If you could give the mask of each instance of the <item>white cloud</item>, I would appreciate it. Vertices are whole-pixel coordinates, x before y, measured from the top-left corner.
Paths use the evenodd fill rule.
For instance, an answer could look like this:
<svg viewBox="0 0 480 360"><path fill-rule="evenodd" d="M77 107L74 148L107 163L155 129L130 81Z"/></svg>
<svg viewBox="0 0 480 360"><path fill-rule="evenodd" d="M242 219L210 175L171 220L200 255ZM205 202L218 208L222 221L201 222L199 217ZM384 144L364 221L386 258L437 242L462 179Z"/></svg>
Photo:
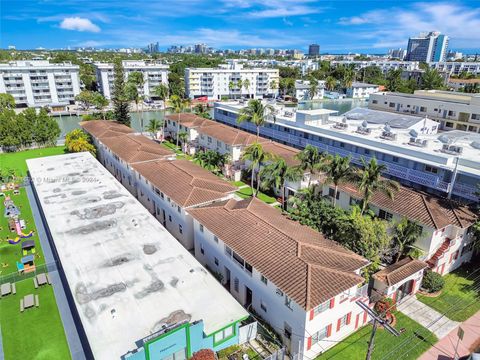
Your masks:
<svg viewBox="0 0 480 360"><path fill-rule="evenodd" d="M63 21L59 24L60 28L68 30L73 30L83 32L100 32L100 27L99 27L90 21L89 19L77 17L70 17L63 19Z"/></svg>

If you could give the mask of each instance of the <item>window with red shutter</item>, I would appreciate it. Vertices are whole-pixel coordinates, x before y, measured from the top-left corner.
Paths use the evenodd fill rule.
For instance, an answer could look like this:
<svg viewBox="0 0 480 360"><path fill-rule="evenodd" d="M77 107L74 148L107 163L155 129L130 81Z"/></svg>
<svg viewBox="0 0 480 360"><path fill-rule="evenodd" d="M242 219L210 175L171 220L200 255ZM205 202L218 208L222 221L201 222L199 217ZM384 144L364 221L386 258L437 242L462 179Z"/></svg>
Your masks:
<svg viewBox="0 0 480 360"><path fill-rule="evenodd" d="M351 318L352 312L351 312L347 314L346 325L349 325L351 321Z"/></svg>
<svg viewBox="0 0 480 360"><path fill-rule="evenodd" d="M309 319L312 320L313 320L314 316L314 309L312 309L311 311L310 309Z"/></svg>
<svg viewBox="0 0 480 360"><path fill-rule="evenodd" d="M332 324L330 324L329 326L328 324L327 331L327 338L331 336L332 330Z"/></svg>
<svg viewBox="0 0 480 360"><path fill-rule="evenodd" d="M340 329L341 328L341 324L342 318L340 318L339 320L338 318L337 325L337 331L336 329L337 333Z"/></svg>
<svg viewBox="0 0 480 360"><path fill-rule="evenodd" d="M307 340L307 350L310 350L312 345L312 337L309 337Z"/></svg>
<svg viewBox="0 0 480 360"><path fill-rule="evenodd" d="M335 302L335 298L332 298L330 301L330 309L334 307Z"/></svg>

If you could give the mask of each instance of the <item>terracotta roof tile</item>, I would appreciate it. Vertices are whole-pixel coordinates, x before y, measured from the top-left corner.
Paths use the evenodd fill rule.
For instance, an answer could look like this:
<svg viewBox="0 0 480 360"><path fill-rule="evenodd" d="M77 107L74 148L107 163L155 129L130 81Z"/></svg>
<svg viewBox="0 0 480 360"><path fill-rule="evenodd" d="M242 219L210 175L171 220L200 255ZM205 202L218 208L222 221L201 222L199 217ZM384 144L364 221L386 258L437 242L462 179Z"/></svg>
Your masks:
<svg viewBox="0 0 480 360"><path fill-rule="evenodd" d="M127 126L119 123L115 121L97 120L93 120L91 121L86 121L80 122L80 126L92 136L100 139L110 137L114 137L127 134L134 133L134 130Z"/></svg>
<svg viewBox="0 0 480 360"><path fill-rule="evenodd" d="M177 204L183 207L187 207L194 206L225 198L231 193L237 190L237 188L206 170L199 166L187 160L159 160L146 163L138 163L131 166L157 188L168 196Z"/></svg>
<svg viewBox="0 0 480 360"><path fill-rule="evenodd" d="M198 132L215 138L231 146L248 146L256 141L256 136L244 131L233 128L229 126L218 123L216 123L213 125L209 123L207 126L203 126L198 129ZM268 140L264 138L258 138L260 143L268 142Z"/></svg>
<svg viewBox="0 0 480 360"><path fill-rule="evenodd" d="M284 159L288 166L296 166L300 165L300 161L296 157L300 150L274 141L271 141L262 143L264 151Z"/></svg>
<svg viewBox="0 0 480 360"><path fill-rule="evenodd" d="M373 194L371 204L388 211L408 218L426 226L436 229L440 229L450 224L463 228L468 227L476 221L477 217L474 212L469 209L469 207L451 200L442 198L416 190L401 186L399 191L394 194L394 199L392 200L386 195L380 191ZM355 185L351 184L341 184L339 189L358 199L363 198Z"/></svg>
<svg viewBox="0 0 480 360"><path fill-rule="evenodd" d="M170 114L166 116L167 120L178 122L185 127L194 128L202 126L216 125L217 123L212 120L204 118L192 113L180 113L178 114Z"/></svg>
<svg viewBox="0 0 480 360"><path fill-rule="evenodd" d="M373 275L374 278L385 283L389 286L395 285L400 282L419 271L424 269L428 267L427 263L419 260L414 259L410 257L406 257L398 262L386 267L382 270L378 272Z"/></svg>
<svg viewBox="0 0 480 360"><path fill-rule="evenodd" d="M365 281L362 277L353 273L369 263L366 259L349 251L310 228L289 219L276 209L255 198L238 201L234 199L190 210L192 216L226 243L231 248L307 311L347 289Z"/></svg>

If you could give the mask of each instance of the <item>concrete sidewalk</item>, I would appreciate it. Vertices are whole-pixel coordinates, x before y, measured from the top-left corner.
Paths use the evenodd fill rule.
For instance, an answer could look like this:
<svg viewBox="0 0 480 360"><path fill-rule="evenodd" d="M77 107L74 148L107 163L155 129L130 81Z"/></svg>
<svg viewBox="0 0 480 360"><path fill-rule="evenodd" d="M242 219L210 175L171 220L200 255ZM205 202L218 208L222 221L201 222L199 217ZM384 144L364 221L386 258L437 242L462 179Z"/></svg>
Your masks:
<svg viewBox="0 0 480 360"><path fill-rule="evenodd" d="M458 349L458 356L464 356L470 354L476 346L479 346L480 340L480 311L459 325L464 331L464 336L463 340L459 342ZM458 339L457 335L458 327L455 327L448 335L444 337L425 353L420 358L420 360L445 360L454 359L455 353L455 349Z"/></svg>
<svg viewBox="0 0 480 360"><path fill-rule="evenodd" d="M404 314L417 322L435 334L439 340L443 338L459 325L459 323L449 319L445 316L423 303L417 300L415 296L411 296L405 300L396 308Z"/></svg>

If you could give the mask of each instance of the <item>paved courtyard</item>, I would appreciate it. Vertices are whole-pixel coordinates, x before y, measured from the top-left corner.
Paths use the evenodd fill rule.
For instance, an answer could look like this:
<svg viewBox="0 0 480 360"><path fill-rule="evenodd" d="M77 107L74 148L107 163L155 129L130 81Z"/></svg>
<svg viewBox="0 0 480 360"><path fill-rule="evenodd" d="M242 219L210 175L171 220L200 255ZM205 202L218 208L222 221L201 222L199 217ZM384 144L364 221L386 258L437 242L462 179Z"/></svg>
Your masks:
<svg viewBox="0 0 480 360"><path fill-rule="evenodd" d="M431 331L440 339L444 338L446 336L459 325L459 323L451 320L444 316L440 313L416 299L416 296L411 296L398 306L398 310L412 319L416 321Z"/></svg>

